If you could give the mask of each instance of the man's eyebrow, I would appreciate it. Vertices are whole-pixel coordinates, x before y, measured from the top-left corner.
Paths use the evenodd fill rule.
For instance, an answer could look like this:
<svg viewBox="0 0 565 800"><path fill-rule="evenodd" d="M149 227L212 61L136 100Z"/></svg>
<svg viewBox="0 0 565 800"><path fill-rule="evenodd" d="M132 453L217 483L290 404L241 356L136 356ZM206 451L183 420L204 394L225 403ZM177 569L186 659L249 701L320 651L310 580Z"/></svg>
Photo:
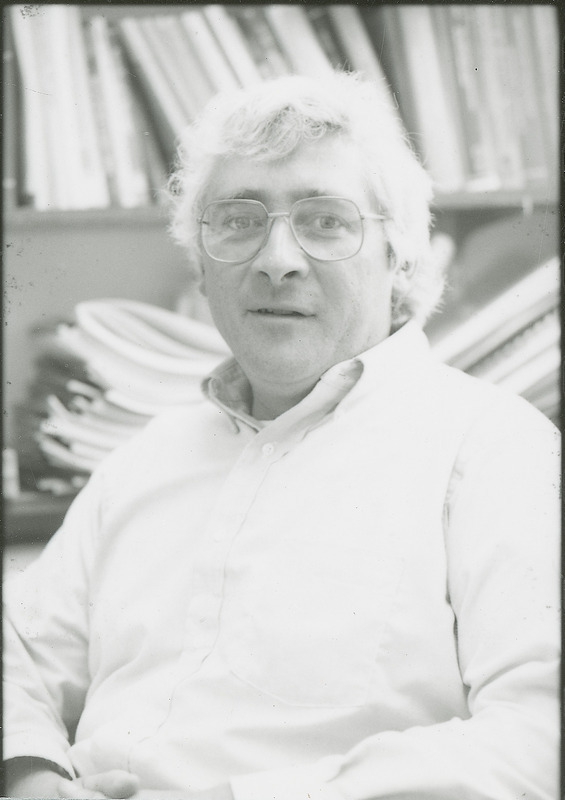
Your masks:
<svg viewBox="0 0 565 800"><path fill-rule="evenodd" d="M259 190L246 189L231 193L225 198L231 200L244 199L261 199L265 195Z"/></svg>
<svg viewBox="0 0 565 800"><path fill-rule="evenodd" d="M264 190L251 188L232 192L224 198L229 200L246 199L258 200L264 203L276 192L271 191L267 194ZM293 201L305 198L325 196L335 196L335 192L322 190L318 188L301 188L289 193Z"/></svg>

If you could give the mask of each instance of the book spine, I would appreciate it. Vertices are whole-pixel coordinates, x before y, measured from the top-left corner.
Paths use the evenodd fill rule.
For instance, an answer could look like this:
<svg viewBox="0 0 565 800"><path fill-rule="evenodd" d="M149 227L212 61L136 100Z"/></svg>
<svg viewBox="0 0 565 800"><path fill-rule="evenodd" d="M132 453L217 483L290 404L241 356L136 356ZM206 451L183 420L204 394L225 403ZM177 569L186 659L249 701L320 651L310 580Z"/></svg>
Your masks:
<svg viewBox="0 0 565 800"><path fill-rule="evenodd" d="M202 11L194 9L181 13L180 20L182 24L190 46L207 72L208 78L215 91L231 90L239 87L240 83L236 77L217 41L214 36Z"/></svg>
<svg viewBox="0 0 565 800"><path fill-rule="evenodd" d="M144 96L159 134L163 151L168 154L174 153L177 141L185 127L187 121L186 115L152 51L148 44L138 20L127 16L117 23L120 37L131 63L131 72Z"/></svg>
<svg viewBox="0 0 565 800"><path fill-rule="evenodd" d="M559 115L559 80L560 68L559 25L557 17L557 11L555 7L533 4L528 7L530 19L529 28L533 43L533 57L530 66L534 72L544 125L544 132L546 137L549 169L551 175L558 175Z"/></svg>
<svg viewBox="0 0 565 800"><path fill-rule="evenodd" d="M13 34L21 87L23 132L23 165L22 198L23 204L29 204L40 210L47 210L53 207L53 196L51 184L52 167L49 144L49 133L47 97L43 84L44 76L50 73L49 62L40 66L41 55L37 28L45 23L43 18L34 15L24 14L21 7L14 6L10 8Z"/></svg>
<svg viewBox="0 0 565 800"><path fill-rule="evenodd" d="M264 14L278 44L293 72L304 75L315 77L322 77L332 71L332 66L320 43L304 9L300 6L272 4L264 6Z"/></svg>
<svg viewBox="0 0 565 800"><path fill-rule="evenodd" d="M543 130L545 122L532 67L535 63L535 56L530 35L530 18L528 6L522 5L507 7L505 17L511 62L509 66L509 74L512 80L511 89L513 105L516 110L517 127L526 181L530 184L543 183L550 177L546 156Z"/></svg>
<svg viewBox="0 0 565 800"><path fill-rule="evenodd" d="M461 190L465 184L465 161L447 98L431 16L431 7L403 6L396 9L398 22L404 42L403 51L406 57L419 130L422 136L422 154L424 161L438 189L447 192Z"/></svg>
<svg viewBox="0 0 565 800"><path fill-rule="evenodd" d="M141 142L137 131L133 114L131 92L127 83L126 72L121 50L113 38L107 21L104 17L96 16L90 22L94 54L100 80L104 126L108 133L114 171L116 195L119 205L126 207L135 207L149 203L149 188L141 150Z"/></svg>
<svg viewBox="0 0 565 800"><path fill-rule="evenodd" d="M328 14L332 24L334 33L346 57L346 63L351 69L362 73L366 79L375 80L379 82L386 82L384 72L375 51L374 45L361 18L359 9L352 5L337 5L328 7Z"/></svg>
<svg viewBox="0 0 565 800"><path fill-rule="evenodd" d="M376 52L374 43L370 36L361 16L358 8L352 5L337 5L329 7L328 12L337 39L347 57L347 63L352 69L361 73L365 78L373 81L377 87L382 97L394 115L398 117L398 106L394 100L382 65Z"/></svg>
<svg viewBox="0 0 565 800"><path fill-rule="evenodd" d="M261 74L249 51L240 27L230 15L225 7L221 5L206 5L202 10L219 46L242 86L249 86L261 81Z"/></svg>
<svg viewBox="0 0 565 800"><path fill-rule="evenodd" d="M41 38L40 45L45 59L53 69L49 83L51 98L49 104L49 117L51 157L54 177L55 203L58 209L79 209L85 207L84 195L85 175L82 154L81 131L76 103L77 93L75 83L75 77L78 66L71 48L71 34L69 22L68 7L60 5L53 5L44 7L45 26L40 29Z"/></svg>
<svg viewBox="0 0 565 800"><path fill-rule="evenodd" d="M169 39L170 32L167 28L167 17L143 17L136 20L147 49L151 51L154 61L158 68L161 75L166 81L175 100L183 121L183 127L198 114L199 105L192 93L185 90L187 75L191 74L193 65L186 56L184 50L179 53L177 41L173 42Z"/></svg>
<svg viewBox="0 0 565 800"><path fill-rule="evenodd" d="M130 84L130 96L133 124L141 151L141 155L147 188L148 203L159 205L163 202L163 190L167 181L169 169L165 155L162 150L154 128L148 115L146 105L135 86Z"/></svg>
<svg viewBox="0 0 565 800"><path fill-rule="evenodd" d="M278 77L289 73L290 68L266 20L261 6L234 6L229 9L235 20L239 25L247 47L256 65L262 79L268 79Z"/></svg>
<svg viewBox="0 0 565 800"><path fill-rule="evenodd" d="M339 43L330 18L329 8L326 6L318 6L310 4L304 7L312 28L316 33L319 42L326 56L333 68L351 69L351 65L348 63L346 55Z"/></svg>
<svg viewBox="0 0 565 800"><path fill-rule="evenodd" d="M508 189L521 189L526 185L513 99L510 89L513 81L511 73L511 59L504 16L508 9L497 6L477 5L470 7L470 12L474 17L477 33L478 64L482 67L478 70L481 93L491 127L496 154L497 168L502 187Z"/></svg>
<svg viewBox="0 0 565 800"><path fill-rule="evenodd" d="M407 61L404 52L404 44L398 20L398 9L388 5L384 5L377 8L373 7L364 9L363 20L380 61L387 79L395 109L398 111L401 121L414 148L417 152L421 152L420 138L417 132L417 119Z"/></svg>
<svg viewBox="0 0 565 800"><path fill-rule="evenodd" d="M148 18L142 21L148 30L155 28L154 44L163 65L167 73L174 82L175 89L181 101L185 105L189 118L195 117L212 96L214 92L214 88L205 64L201 63L195 50L178 15L160 15L154 18Z"/></svg>
<svg viewBox="0 0 565 800"><path fill-rule="evenodd" d="M480 67L477 57L475 38L468 7L459 5L439 7L434 5L432 13L443 65L450 106L466 164L466 189L472 191L486 191L500 188L500 183L496 161L496 154L488 121L480 95L480 89L477 71Z"/></svg>
<svg viewBox="0 0 565 800"><path fill-rule="evenodd" d="M100 46L95 40L99 34L95 31L94 18L85 25L85 46L89 68L89 78L93 103L93 108L100 144L102 161L106 176L110 198L110 206L119 205L117 182L117 165L110 135L105 95L106 78L102 73L101 55L98 51Z"/></svg>
<svg viewBox="0 0 565 800"><path fill-rule="evenodd" d="M21 173L20 168L21 154L19 150L18 143L21 138L21 129L22 121L20 111L20 99L18 89L18 74L13 40L9 19L6 19L3 34L3 72L4 124L2 148L3 168L3 176L2 180L4 209L14 209L18 204L18 196L21 183Z"/></svg>
<svg viewBox="0 0 565 800"><path fill-rule="evenodd" d="M68 29L70 62L74 65L72 72L72 96L74 101L78 155L82 185L77 197L78 204L83 208L103 208L110 205L111 199L102 154L101 144L96 124L84 30L78 6L67 6L66 20Z"/></svg>

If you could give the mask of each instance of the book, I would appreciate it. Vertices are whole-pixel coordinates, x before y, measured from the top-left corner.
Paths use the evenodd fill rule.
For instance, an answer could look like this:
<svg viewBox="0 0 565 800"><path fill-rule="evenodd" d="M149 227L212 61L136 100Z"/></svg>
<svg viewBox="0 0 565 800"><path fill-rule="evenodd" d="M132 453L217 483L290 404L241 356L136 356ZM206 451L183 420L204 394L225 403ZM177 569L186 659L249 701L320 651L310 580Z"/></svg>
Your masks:
<svg viewBox="0 0 565 800"><path fill-rule="evenodd" d="M39 47L40 27L44 25L41 7L36 7L35 11L26 12L24 6L11 6L9 11L21 88L21 99L23 139L22 199L24 204L32 205L39 210L47 210L53 207L53 166L50 154L50 113L47 100L49 96L45 83L50 76L51 64L44 64L41 57L43 49Z"/></svg>
<svg viewBox="0 0 565 800"><path fill-rule="evenodd" d="M241 85L249 86L261 81L261 73L249 52L245 38L238 23L228 12L226 7L222 5L207 5L202 7L202 11L214 35L217 42Z"/></svg>
<svg viewBox="0 0 565 800"><path fill-rule="evenodd" d="M166 185L169 173L172 167L172 156L168 159L162 148L156 129L151 120L147 110L146 104L140 94L138 87L128 80L134 129L138 138L142 162L146 177L147 185L148 202L158 205L164 204L164 189Z"/></svg>
<svg viewBox="0 0 565 800"><path fill-rule="evenodd" d="M313 77L322 77L332 71L332 66L317 37L304 8L298 5L266 4L263 9L276 41L281 49L292 72Z"/></svg>
<svg viewBox="0 0 565 800"><path fill-rule="evenodd" d="M559 27L557 8L549 5L531 4L528 8L530 20L529 29L533 44L533 60L529 67L533 69L538 95L542 110L540 121L545 135L550 175L558 174L559 112L559 82L560 58Z"/></svg>
<svg viewBox="0 0 565 800"><path fill-rule="evenodd" d="M482 68L479 72L481 92L492 132L497 161L497 168L503 189L522 189L526 183L518 131L519 125L517 117L515 96L512 91L514 80L512 73L513 58L505 18L512 7L482 5L473 5L468 12L474 16L477 30L477 59Z"/></svg>
<svg viewBox="0 0 565 800"><path fill-rule="evenodd" d="M188 44L192 49L205 69L209 80L215 91L233 90L241 85L211 29L204 12L198 9L191 9L180 14L180 20L188 40Z"/></svg>
<svg viewBox="0 0 565 800"><path fill-rule="evenodd" d="M116 200L121 207L136 207L148 204L150 200L147 172L144 161L145 157L134 110L132 92L127 82L126 69L121 49L113 38L106 18L98 15L90 20L86 34L91 38L94 64L96 71L100 96L100 113L99 122L101 130L107 134L107 161L109 170L112 176Z"/></svg>
<svg viewBox="0 0 565 800"><path fill-rule="evenodd" d="M53 9L63 9L62 18L65 25L68 44L68 59L66 65L67 73L71 74L70 98L74 107L73 128L69 133L77 149L77 156L79 167L78 180L75 192L75 208L104 208L110 204L110 196L107 178L103 160L98 127L96 122L86 45L80 10L75 4L67 6L53 6Z"/></svg>
<svg viewBox="0 0 565 800"><path fill-rule="evenodd" d="M405 58L410 86L410 101L414 107L417 129L421 132L420 151L425 165L428 169L439 191L449 192L462 189L465 184L465 159L453 119L452 110L449 105L432 19L432 10L430 6L401 6L387 9L392 13L392 24L398 26L402 43L402 51L393 53L392 58Z"/></svg>
<svg viewBox="0 0 565 800"><path fill-rule="evenodd" d="M132 17L126 17L118 20L118 31L129 60L132 76L144 98L158 134L161 147L167 158L172 158L178 141L187 123L187 115L151 47L150 48L139 20Z"/></svg>
<svg viewBox="0 0 565 800"><path fill-rule="evenodd" d="M361 72L366 79L374 80L386 83L386 78L380 62L376 52L376 43L372 41L364 24L358 7L350 5L336 5L328 7L327 12L334 35L345 55L344 64L348 70Z"/></svg>
<svg viewBox="0 0 565 800"><path fill-rule="evenodd" d="M411 85L407 60L403 57L403 50L404 44L395 9L388 5L364 8L361 13L366 28L381 63L389 84L393 103L409 139L416 152L422 153L422 135L419 129L419 125L413 98L413 89Z"/></svg>
<svg viewBox="0 0 565 800"><path fill-rule="evenodd" d="M230 12L240 27L247 48L256 65L262 79L267 79L279 77L290 73L290 66L278 43L266 18L263 6L237 5L239 6L230 6Z"/></svg>
<svg viewBox="0 0 565 800"><path fill-rule="evenodd" d="M478 72L484 68L479 58L476 39L477 33L469 7L462 5L449 5L432 7L432 17L444 72L444 77L448 93L448 102L452 112L452 117L466 163L466 178L464 188L468 191L488 191L500 188L501 182L497 167L497 157L488 117L485 112Z"/></svg>
<svg viewBox="0 0 565 800"><path fill-rule="evenodd" d="M350 70L351 66L348 61L346 55L338 41L330 16L330 8L327 6L309 4L304 6L305 11L312 27L325 54L333 68Z"/></svg>
<svg viewBox="0 0 565 800"><path fill-rule="evenodd" d="M3 173L2 180L4 209L12 209L18 204L21 181L21 154L19 146L21 121L20 116L20 94L18 90L18 80L16 60L13 39L9 20L6 15L3 33L2 51L3 59L3 98L4 102L3 115L3 130L2 153Z"/></svg>
<svg viewBox="0 0 565 800"><path fill-rule="evenodd" d="M529 185L546 182L549 177L549 153L546 154L546 144L543 131L548 121L544 119L544 111L541 104L535 79L536 55L530 34L531 20L528 5L513 5L506 9L505 19L507 31L509 57L511 61L508 71L512 81L510 88L513 96L513 105L516 110L517 131L526 183Z"/></svg>
<svg viewBox="0 0 565 800"><path fill-rule="evenodd" d="M328 14L336 37L343 51L346 55L346 64L353 70L360 72L365 78L373 81L379 89L381 95L393 113L399 118L398 105L394 99L384 71L376 51L376 43L371 40L358 8L353 5L335 5L328 7Z"/></svg>
<svg viewBox="0 0 565 800"><path fill-rule="evenodd" d="M146 50L150 51L162 77L166 80L175 99L183 119L183 127L195 118L201 106L192 91L186 91L187 77L194 68L194 60L187 56L183 43L180 48L176 36L178 30L176 25L172 34L166 17L156 16L135 19L145 43Z"/></svg>
<svg viewBox="0 0 565 800"><path fill-rule="evenodd" d="M188 110L190 118L196 116L214 94L215 90L206 65L200 59L198 53L194 48L180 15L161 15L143 20L143 24L149 29L156 27L155 47L159 49L163 63L174 81L178 93Z"/></svg>

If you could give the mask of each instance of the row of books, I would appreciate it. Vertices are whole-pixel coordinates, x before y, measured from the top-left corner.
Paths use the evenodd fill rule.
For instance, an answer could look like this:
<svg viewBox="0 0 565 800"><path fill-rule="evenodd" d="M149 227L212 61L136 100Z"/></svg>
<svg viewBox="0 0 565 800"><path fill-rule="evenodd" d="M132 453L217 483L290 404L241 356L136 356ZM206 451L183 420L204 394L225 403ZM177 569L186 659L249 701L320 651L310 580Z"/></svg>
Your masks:
<svg viewBox="0 0 565 800"><path fill-rule="evenodd" d="M482 191L525 188L534 185L557 184L559 117L559 35L556 9L550 5L532 4L463 4L403 6L388 5L365 10L366 23L375 41L380 42L379 53L394 89L404 121L438 186L444 191Z"/></svg>
<svg viewBox="0 0 565 800"><path fill-rule="evenodd" d="M5 142L4 155L6 167L4 188L16 195L17 204L32 206L40 210L102 208L115 204L125 207L143 206L156 202L157 188L162 186L166 176L166 163L142 99L129 79L123 49L103 15L85 21L78 5L10 6L10 27L4 35L12 37L4 52L4 85L10 138L13 151L8 153L10 142Z"/></svg>
<svg viewBox="0 0 565 800"><path fill-rule="evenodd" d="M293 4L175 6L142 7L139 13L107 18L104 14L86 13L76 5L11 6L10 13L15 59L5 58L5 71L17 69L17 82L8 76L4 85L19 84L20 129L21 161L19 199L40 209L102 207L114 204L131 207L158 201L157 187L162 185L181 132L216 91L229 90L283 74L323 75L334 67L358 71L376 81L388 103L400 113L440 192L519 188L556 180L558 109L557 97L558 40L555 10L549 6L449 5L376 6Z"/></svg>
<svg viewBox="0 0 565 800"><path fill-rule="evenodd" d="M143 14L121 16L110 21L103 13L90 15L76 5L11 6L10 15L13 50L8 46L4 53L6 95L17 117L11 136L21 149L5 157L6 163L21 162L16 174L5 176L5 186L15 191L18 203L42 210L106 207L115 204L130 208L158 201L181 132L216 92L246 86L272 76L296 72L318 76L338 65L348 65L378 80L386 97L393 102L357 7L335 6L321 13L315 6L269 5L253 7L213 5L180 9L157 5Z"/></svg>

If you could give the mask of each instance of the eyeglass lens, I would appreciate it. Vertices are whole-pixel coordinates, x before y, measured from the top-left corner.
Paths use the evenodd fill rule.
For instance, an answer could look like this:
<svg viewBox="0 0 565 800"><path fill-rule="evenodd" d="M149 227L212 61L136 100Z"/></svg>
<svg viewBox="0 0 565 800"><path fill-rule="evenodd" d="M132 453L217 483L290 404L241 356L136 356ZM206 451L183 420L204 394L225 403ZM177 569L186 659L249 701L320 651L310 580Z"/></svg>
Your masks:
<svg viewBox="0 0 565 800"><path fill-rule="evenodd" d="M356 205L352 201L341 198L316 197L299 200L292 206L289 216L290 226L297 241L307 254L318 260L329 261L349 258L357 253L362 243L363 237L362 219ZM235 263L248 260L258 253L267 240L272 222L265 207L259 201L241 200L212 202L205 210L202 222L202 241L207 254L216 260Z"/></svg>

